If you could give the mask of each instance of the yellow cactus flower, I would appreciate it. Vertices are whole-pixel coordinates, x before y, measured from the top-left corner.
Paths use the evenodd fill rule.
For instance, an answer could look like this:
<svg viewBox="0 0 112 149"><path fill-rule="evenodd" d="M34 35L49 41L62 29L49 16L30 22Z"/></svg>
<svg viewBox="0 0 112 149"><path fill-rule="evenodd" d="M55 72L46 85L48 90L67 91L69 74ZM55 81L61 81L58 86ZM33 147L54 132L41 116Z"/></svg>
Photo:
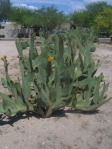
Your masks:
<svg viewBox="0 0 112 149"><path fill-rule="evenodd" d="M0 60L4 61L5 59L6 61L7 56L4 56L0 58Z"/></svg>
<svg viewBox="0 0 112 149"><path fill-rule="evenodd" d="M55 59L51 56L50 56L47 58L48 62L51 62Z"/></svg>

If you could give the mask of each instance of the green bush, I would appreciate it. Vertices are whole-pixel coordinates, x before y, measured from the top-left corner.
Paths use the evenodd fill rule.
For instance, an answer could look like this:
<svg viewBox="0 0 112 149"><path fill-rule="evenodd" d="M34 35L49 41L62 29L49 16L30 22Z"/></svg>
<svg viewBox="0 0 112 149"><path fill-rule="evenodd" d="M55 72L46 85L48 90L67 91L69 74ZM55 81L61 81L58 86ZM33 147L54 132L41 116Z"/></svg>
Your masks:
<svg viewBox="0 0 112 149"><path fill-rule="evenodd" d="M104 8L98 15L97 14L94 20L94 22L93 26L94 30L98 31L97 32L101 34L102 33L106 33L104 34L108 37L111 36L112 32L112 16L111 18L112 14L112 8L110 7L111 8L105 7Z"/></svg>
<svg viewBox="0 0 112 149"><path fill-rule="evenodd" d="M16 41L16 44L19 56L19 63L22 80L19 82L14 82L10 77L8 73L8 63L6 57L3 57L4 64L6 76L6 81L2 79L10 92L12 96L8 96L0 92L0 95L2 99L2 103L0 103L0 113L9 116L15 116L19 112L31 112L36 113L44 117L48 117L55 111L61 108L67 107L71 107L81 111L94 111L110 99L107 99L105 95L108 86L103 80L103 73L97 77L95 74L99 66L99 63L95 64L91 57L90 50L93 45L88 38L84 38L82 37L88 37L88 34L85 36L85 32L79 35L79 30L73 31L60 34L52 34L46 39L42 37L41 52L40 56L36 48L34 42L34 37L32 34L28 42L29 50L29 56L24 58L23 51L23 41L19 40Z"/></svg>

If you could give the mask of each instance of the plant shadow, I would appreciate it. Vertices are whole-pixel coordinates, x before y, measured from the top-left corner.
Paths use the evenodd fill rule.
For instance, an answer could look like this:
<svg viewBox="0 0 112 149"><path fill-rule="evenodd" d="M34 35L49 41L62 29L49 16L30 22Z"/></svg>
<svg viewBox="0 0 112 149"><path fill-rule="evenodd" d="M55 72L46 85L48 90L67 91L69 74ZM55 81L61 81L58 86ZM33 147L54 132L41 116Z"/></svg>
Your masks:
<svg viewBox="0 0 112 149"><path fill-rule="evenodd" d="M21 119L30 119L28 118L33 117L33 114L31 113L23 113L25 114L21 113L18 113L17 115L13 117L9 117L2 115L0 117L0 126L7 125L7 124L13 126L13 124Z"/></svg>
<svg viewBox="0 0 112 149"><path fill-rule="evenodd" d="M7 125L7 124L13 126L13 124L21 119L28 119L32 117L35 117L39 119L39 118L43 118L42 117L34 113L29 113L30 112L26 113L22 114L24 113L20 113L13 117L9 117L2 115L0 115L0 126ZM68 118L69 116L67 115L72 113L73 114L82 114L87 115L98 114L99 112L99 110L88 112L82 111L81 113L81 111L70 108L68 109L60 109L54 112L53 113L51 116L52 117L58 118L59 119L63 117Z"/></svg>
<svg viewBox="0 0 112 149"><path fill-rule="evenodd" d="M71 109L68 109L64 112L67 113L73 113L77 114L90 115L94 115L99 113L99 110L91 111L82 111L75 109L69 108Z"/></svg>

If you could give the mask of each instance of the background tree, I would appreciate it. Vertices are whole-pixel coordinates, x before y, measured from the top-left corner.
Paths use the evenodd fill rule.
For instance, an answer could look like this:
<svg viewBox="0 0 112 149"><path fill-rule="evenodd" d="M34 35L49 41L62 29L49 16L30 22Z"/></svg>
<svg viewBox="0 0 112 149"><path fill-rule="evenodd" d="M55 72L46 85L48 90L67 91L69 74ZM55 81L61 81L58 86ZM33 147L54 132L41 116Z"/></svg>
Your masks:
<svg viewBox="0 0 112 149"><path fill-rule="evenodd" d="M41 27L41 28L45 33L47 35L53 32L56 27L58 28L59 26L65 22L66 22L66 18L64 14L63 13L63 12L57 10L55 7L51 6L52 7L44 7L38 10L37 12L38 16L38 20L39 24Z"/></svg>
<svg viewBox="0 0 112 149"><path fill-rule="evenodd" d="M11 4L10 0L0 0L0 20L6 20L7 19L11 8Z"/></svg>
<svg viewBox="0 0 112 149"><path fill-rule="evenodd" d="M83 10L81 11L76 11L72 14L70 14L70 22L76 26L84 27L88 27L89 23L88 20L89 16L87 12L88 11Z"/></svg>
<svg viewBox="0 0 112 149"><path fill-rule="evenodd" d="M89 17L89 21L91 21L90 25L91 24L93 23L96 16L97 15L102 12L105 7L108 8L106 7L111 7L106 3L108 2L103 2L97 1L99 2L95 2L87 5L86 8L87 13L88 11Z"/></svg>
<svg viewBox="0 0 112 149"><path fill-rule="evenodd" d="M10 11L9 18L10 20L17 23L21 25L24 25L31 26L33 23L31 19L32 17L33 19L34 13L35 15L34 11L31 10L27 8L23 7L12 7Z"/></svg>
<svg viewBox="0 0 112 149"><path fill-rule="evenodd" d="M102 12L104 8L112 8L112 6L108 5L107 2L102 2L98 1L100 2L95 2L87 5L85 9L86 10L77 11L73 12L70 16L70 21L74 22L74 24L77 24L79 26L86 27L90 27L94 24L94 20L98 14Z"/></svg>
<svg viewBox="0 0 112 149"><path fill-rule="evenodd" d="M28 27L33 26L35 29L37 31L41 29L42 29L42 30L46 35L53 32L54 29L64 23L66 19L65 14L64 16L63 12L58 11L55 7L51 6L53 7L44 7L40 9L36 10L32 10L27 8L19 7L12 7L10 13L9 17L11 21L17 22L17 23Z"/></svg>
<svg viewBox="0 0 112 149"><path fill-rule="evenodd" d="M95 18L93 26L96 31L99 32L105 32L103 31L107 32L110 36L112 33L112 8L111 7L109 8L110 7L105 7L102 12L99 13Z"/></svg>

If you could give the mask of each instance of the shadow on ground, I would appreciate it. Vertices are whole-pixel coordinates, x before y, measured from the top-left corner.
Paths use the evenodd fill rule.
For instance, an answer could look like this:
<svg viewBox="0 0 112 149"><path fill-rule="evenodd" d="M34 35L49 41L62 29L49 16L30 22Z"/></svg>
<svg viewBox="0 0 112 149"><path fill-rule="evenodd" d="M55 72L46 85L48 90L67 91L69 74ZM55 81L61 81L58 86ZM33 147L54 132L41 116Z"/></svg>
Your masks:
<svg viewBox="0 0 112 149"><path fill-rule="evenodd" d="M32 113L26 113L24 114L20 113L15 116L13 117L8 117L4 115L0 115L0 126L7 125L7 124L13 126L13 124L21 119L28 119L32 117L35 117L39 119L42 118L42 117L36 114ZM66 115L70 113L73 114L86 114L84 115L98 114L99 112L99 110L94 111L90 112L83 112L76 110L70 108L70 109L65 110L63 109L58 110L54 112L51 116L52 117L58 117L59 118L64 117L68 118L68 115Z"/></svg>

